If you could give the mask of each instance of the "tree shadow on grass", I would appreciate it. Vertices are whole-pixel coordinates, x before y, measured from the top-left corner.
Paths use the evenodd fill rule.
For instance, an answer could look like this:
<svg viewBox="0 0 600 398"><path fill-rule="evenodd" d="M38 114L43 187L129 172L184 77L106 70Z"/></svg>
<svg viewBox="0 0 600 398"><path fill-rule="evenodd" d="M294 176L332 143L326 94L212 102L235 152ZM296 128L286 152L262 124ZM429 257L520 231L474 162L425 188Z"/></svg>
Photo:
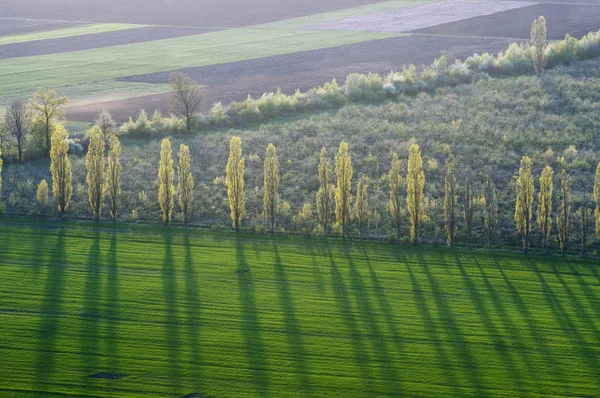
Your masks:
<svg viewBox="0 0 600 398"><path fill-rule="evenodd" d="M325 285L322 278L319 266L316 260L315 259L315 253L313 245L309 245L311 260L312 258L312 272L315 283L319 294L324 294L325 292Z"/></svg>
<svg viewBox="0 0 600 398"><path fill-rule="evenodd" d="M60 324L60 318L63 301L62 297L64 288L67 266L66 262L65 237L64 229L60 229L57 233L57 239L49 263L43 295L43 299L40 310L40 323L37 334L35 379L36 389L40 392L40 396L44 397L48 387L56 370L55 365L56 360L55 355L56 343L59 336Z"/></svg>
<svg viewBox="0 0 600 398"><path fill-rule="evenodd" d="M100 272L100 246L99 231L97 227L94 227L93 231L91 248L88 252L83 295L83 309L80 320L80 341L81 367L85 377L98 372L99 316L99 305L101 281ZM84 384L86 388L91 388L96 384L94 378L87 378Z"/></svg>
<svg viewBox="0 0 600 398"><path fill-rule="evenodd" d="M180 345L178 314L177 302L176 281L177 274L175 268L173 253L173 245L171 233L168 230L165 234L165 239L163 244L165 252L163 260L162 271L162 277L165 305L164 322L165 328L166 346L169 358L168 357L169 376L172 386L174 394L180 394L180 379L181 375L180 366L181 361L179 349Z"/></svg>
<svg viewBox="0 0 600 398"><path fill-rule="evenodd" d="M596 318L600 318L600 299L583 279L578 271L568 259L564 260L569 267L573 274L576 278L583 292L586 297L590 307L594 311L594 315Z"/></svg>
<svg viewBox="0 0 600 398"><path fill-rule="evenodd" d="M243 330L247 364L252 373L252 378L255 388L255 394L258 396L267 396L269 389L269 379L267 371L267 364L264 345L262 337L258 311L255 300L255 295L252 274L247 262L244 250L244 246L239 238L235 238L236 252L236 260L237 268L236 272L238 284L239 300L242 311Z"/></svg>
<svg viewBox="0 0 600 398"><path fill-rule="evenodd" d="M114 229L111 234L109 251L107 261L107 282L105 290L106 298L106 341L106 351L108 358L108 371L115 374L120 373L118 358L118 344L117 331L119 323L119 285L117 243L117 236Z"/></svg>
<svg viewBox="0 0 600 398"><path fill-rule="evenodd" d="M184 237L185 249L184 267L185 277L185 287L187 299L186 301L187 317L187 322L189 338L189 343L191 355L192 373L191 371L192 384L195 390L201 391L202 374L201 369L201 359L199 347L200 341L201 315L200 300L198 290L198 285L188 233L186 232Z"/></svg>
<svg viewBox="0 0 600 398"><path fill-rule="evenodd" d="M311 386L308 365L306 361L306 356L303 336L297 319L288 281L285 274L285 270L276 244L273 240L273 251L275 255L275 281L280 303L284 318L286 336L289 348L292 355L292 360L301 390L300 391L302 396L311 396Z"/></svg>

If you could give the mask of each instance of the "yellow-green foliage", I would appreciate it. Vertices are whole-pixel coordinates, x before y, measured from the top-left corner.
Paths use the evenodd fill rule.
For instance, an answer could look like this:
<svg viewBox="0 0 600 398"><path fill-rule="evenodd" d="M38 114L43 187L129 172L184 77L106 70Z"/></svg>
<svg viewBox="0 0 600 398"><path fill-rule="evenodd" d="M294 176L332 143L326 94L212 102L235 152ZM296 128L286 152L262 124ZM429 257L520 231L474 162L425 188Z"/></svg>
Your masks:
<svg viewBox="0 0 600 398"><path fill-rule="evenodd" d="M59 124L56 127L52 135L51 142L50 156L51 162L50 168L52 176L52 188L54 199L56 200L58 210L61 215L65 213L68 208L72 194L72 173L71 164L68 158L68 133L64 127Z"/></svg>
<svg viewBox="0 0 600 398"><path fill-rule="evenodd" d="M90 132L90 143L88 148L88 152L86 156L86 163L87 175L86 180L88 187L88 198L94 216L99 219L104 201L105 193L105 161L104 159L105 145L103 132L99 126L94 125Z"/></svg>
<svg viewBox="0 0 600 398"><path fill-rule="evenodd" d="M336 207L335 211L336 215L336 222L342 229L342 234L345 237L350 214L351 194L351 185L353 170L350 157L348 154L348 144L342 140L339 147L338 152L335 159L336 169L337 185L335 195L335 201Z"/></svg>
<svg viewBox="0 0 600 398"><path fill-rule="evenodd" d="M183 216L184 225L188 223L192 209L194 197L194 179L191 170L191 159L189 147L181 143L179 152L178 179L178 184L179 206Z"/></svg>
<svg viewBox="0 0 600 398"><path fill-rule="evenodd" d="M47 89L42 87L36 91L30 101L30 105L35 115L43 121L46 144L46 149L50 152L51 140L51 135L53 123L65 116L65 106L68 102L68 97L64 96L59 97L55 90Z"/></svg>
<svg viewBox="0 0 600 398"><path fill-rule="evenodd" d="M48 205L49 199L49 191L47 182L44 178L39 184L37 188L36 197L36 199L41 211L44 212Z"/></svg>
<svg viewBox="0 0 600 398"><path fill-rule="evenodd" d="M2 151L0 146L0 201L1 203L2 193L2 175L3 161L1 157L2 155Z"/></svg>
<svg viewBox="0 0 600 398"><path fill-rule="evenodd" d="M264 215L268 222L269 222L271 233L274 231L276 220L279 199L278 190L280 178L279 173L279 165L276 147L271 143L269 143L266 152L266 156L264 162L264 186L263 209Z"/></svg>
<svg viewBox="0 0 600 398"><path fill-rule="evenodd" d="M117 136L114 133L109 140L109 147L107 163L107 175L106 188L108 192L109 200L110 213L113 220L116 220L118 213L118 202L121 191L122 179L121 180L122 168L120 159L121 153L121 145Z"/></svg>
<svg viewBox="0 0 600 398"><path fill-rule="evenodd" d="M594 186L594 198L596 205L595 211L596 231L596 236L600 239L600 163L599 163L596 170Z"/></svg>
<svg viewBox="0 0 600 398"><path fill-rule="evenodd" d="M318 173L320 185L319 189L316 195L316 203L319 222L323 229L324 237L326 237L328 227L331 221L332 203L332 166L330 161L327 157L327 152L325 147L322 147L320 155L320 160L318 168Z"/></svg>
<svg viewBox="0 0 600 398"><path fill-rule="evenodd" d="M226 182L232 222L232 227L238 232L245 213L245 199L244 182L245 162L242 154L241 137L233 136L230 141L230 153L226 169Z"/></svg>
<svg viewBox="0 0 600 398"><path fill-rule="evenodd" d="M401 173L402 162L399 159L397 153L393 153L391 167L388 176L390 195L389 207L390 213L395 222L397 239L400 239L400 232L402 212L402 205L401 188L403 183L403 179Z"/></svg>
<svg viewBox="0 0 600 398"><path fill-rule="evenodd" d="M570 228L571 202L571 179L564 168L561 173L560 182L560 207L556 218L556 222L558 230L558 237L562 253L564 254L568 246Z"/></svg>
<svg viewBox="0 0 600 398"><path fill-rule="evenodd" d="M537 221L542 237L542 245L546 250L552 227L552 210L553 206L552 202L553 186L553 175L554 173L551 167L547 165L543 170L540 179L540 189L538 195L538 200Z"/></svg>
<svg viewBox="0 0 600 398"><path fill-rule="evenodd" d="M445 188L444 205L445 227L447 235L447 242L449 246L453 246L456 229L456 218L457 196L457 180L454 169L454 163L451 154L447 165L447 169L445 179L445 183L444 190Z"/></svg>
<svg viewBox="0 0 600 398"><path fill-rule="evenodd" d="M362 238L362 232L364 228L368 223L369 219L368 187L368 183L365 177L360 177L357 187L357 191L355 205L355 216L359 229L359 233Z"/></svg>
<svg viewBox="0 0 600 398"><path fill-rule="evenodd" d="M519 171L519 175L517 179L517 184L515 214L514 216L518 232L522 235L524 252L528 252L529 248L529 238L531 230L532 210L534 195L534 183L533 176L531 172L532 163L530 157L524 156L521 161L521 166Z"/></svg>
<svg viewBox="0 0 600 398"><path fill-rule="evenodd" d="M407 206L411 222L411 239L413 243L417 243L420 221L425 217L424 204L424 195L425 175L422 169L422 159L420 150L418 144L412 144L409 148L409 153L407 177Z"/></svg>
<svg viewBox="0 0 600 398"><path fill-rule="evenodd" d="M158 174L159 178L159 191L158 198L162 213L162 220L164 224L169 224L171 220L174 206L174 174L172 152L171 145L169 139L163 139L161 147L159 166Z"/></svg>
<svg viewBox="0 0 600 398"><path fill-rule="evenodd" d="M547 32L545 17L541 16L533 22L531 29L531 37L532 59L535 70L540 75L544 70L546 66L547 60L545 52L547 44L546 40Z"/></svg>

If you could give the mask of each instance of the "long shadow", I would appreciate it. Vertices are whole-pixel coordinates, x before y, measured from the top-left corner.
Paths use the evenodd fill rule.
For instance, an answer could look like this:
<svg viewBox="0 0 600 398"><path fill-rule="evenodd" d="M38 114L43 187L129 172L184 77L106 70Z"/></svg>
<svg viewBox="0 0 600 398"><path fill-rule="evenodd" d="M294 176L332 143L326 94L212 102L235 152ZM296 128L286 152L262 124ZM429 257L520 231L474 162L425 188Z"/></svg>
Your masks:
<svg viewBox="0 0 600 398"><path fill-rule="evenodd" d="M165 234L164 246L165 250L162 269L162 278L165 304L164 323L165 329L166 345L168 353L169 371L169 377L173 387L173 393L180 394L181 375L180 366L181 361L179 349L180 349L180 344L177 300L176 283L177 274L175 268L173 253L173 245L171 233L168 230Z"/></svg>
<svg viewBox="0 0 600 398"><path fill-rule="evenodd" d="M81 368L86 377L98 372L99 316L99 305L101 281L100 272L100 238L98 228L94 227L92 244L88 253L83 296L83 311L81 315L80 330L80 340ZM85 385L86 388L92 388L95 384L95 378L87 378Z"/></svg>
<svg viewBox="0 0 600 398"><path fill-rule="evenodd" d="M580 286L589 303L590 306L595 313L595 317L600 318L600 299L583 279L580 274L570 261L567 258L565 261L577 279Z"/></svg>
<svg viewBox="0 0 600 398"><path fill-rule="evenodd" d="M192 369L191 373L192 383L195 389L201 391L202 374L201 369L201 358L199 346L200 342L201 316L200 300L198 290L198 285L188 233L186 232L184 237L185 249L184 267L185 277L185 287L187 299L186 301L187 317L187 325L189 337L189 344L191 355L191 359Z"/></svg>
<svg viewBox="0 0 600 398"><path fill-rule="evenodd" d="M235 240L236 250L237 278L238 282L239 300L242 312L244 341L248 367L252 372L252 378L257 396L264 396L268 394L269 388L269 379L267 371L267 363L258 314L258 310L256 305L254 288L251 271L248 265L241 240L236 238Z"/></svg>
<svg viewBox="0 0 600 398"><path fill-rule="evenodd" d="M438 285L420 251L418 255L420 265L426 275L439 316L455 355L460 360L461 369L465 372L469 380L469 387L474 388L477 396L485 396L484 387L480 374L477 362L472 354L470 345L465 339L456 321L452 310L444 298L444 295Z"/></svg>
<svg viewBox="0 0 600 398"><path fill-rule="evenodd" d="M301 396L311 396L311 385L308 366L306 359L305 347L302 332L298 323L288 281L285 272L284 266L282 263L277 245L273 240L273 249L275 256L275 269L276 287L283 313L285 325L285 329L288 345L292 355L292 359L295 370L301 389Z"/></svg>
<svg viewBox="0 0 600 398"><path fill-rule="evenodd" d="M368 330L371 342L378 360L384 373L383 375L386 382L386 389L389 395L394 396L400 395L400 377L393 361L388 352L387 343L382 334L379 328L373 307L371 303L369 295L358 270L352 258L352 254L348 247L344 246L346 257L349 267L349 275L351 288L355 295L356 300L360 316ZM388 303L385 299L383 290L380 285L375 295L379 297L380 303L383 299L384 306ZM371 277L377 280L377 276L369 265L371 272ZM389 324L391 320L391 312L386 322Z"/></svg>
<svg viewBox="0 0 600 398"><path fill-rule="evenodd" d="M325 290L325 285L322 278L319 266L316 260L315 259L315 254L313 245L309 245L311 260L312 258L312 268L313 278L314 278L318 293L320 294L324 294Z"/></svg>
<svg viewBox="0 0 600 398"><path fill-rule="evenodd" d="M55 355L57 339L59 335L60 323L60 316L63 302L62 298L67 268L66 260L65 241L65 234L62 228L57 233L57 238L55 246L49 262L44 291L44 296L40 310L40 323L37 334L36 357L36 377L35 382L36 386L36 390L40 392L40 396L45 397L45 392L52 380L53 376L56 371L55 367L56 361Z"/></svg>
<svg viewBox="0 0 600 398"><path fill-rule="evenodd" d="M327 254L330 260L330 269L333 293L339 313L343 321L352 345L355 364L359 371L361 379L364 380L366 390L372 390L370 384L371 380L371 376L369 371L370 367L370 359L367 353L367 350L363 341L363 336L359 330L351 304L347 288L346 288L343 277L338 269L334 260L334 256L329 245L327 243Z"/></svg>
<svg viewBox="0 0 600 398"><path fill-rule="evenodd" d="M435 321L427 303L427 300L419 283L415 276L409 263L400 250L396 250L395 254L397 261L404 264L407 270L411 282L415 305L423 322L423 326L429 342L434 346L438 366L443 369L445 380L445 384L453 388L452 396L460 396L460 392L456 378L452 370L453 368L448 357Z"/></svg>
<svg viewBox="0 0 600 398"><path fill-rule="evenodd" d="M119 369L118 348L118 342L119 310L119 272L117 248L117 235L113 229L110 240L110 245L107 260L107 280L105 293L106 301L106 351L108 358L108 370L113 373L120 373Z"/></svg>
<svg viewBox="0 0 600 398"><path fill-rule="evenodd" d="M465 288L469 295L472 305L475 309L489 337L493 343L493 347L506 366L515 390L519 390L521 386L522 377L509 351L510 347L505 343L499 331L494 324L483 301L483 296L480 295L476 285L467 273L459 256L454 253L454 263L457 264L462 277ZM488 289L492 288L490 284L485 285ZM517 330L509 330L511 334Z"/></svg>

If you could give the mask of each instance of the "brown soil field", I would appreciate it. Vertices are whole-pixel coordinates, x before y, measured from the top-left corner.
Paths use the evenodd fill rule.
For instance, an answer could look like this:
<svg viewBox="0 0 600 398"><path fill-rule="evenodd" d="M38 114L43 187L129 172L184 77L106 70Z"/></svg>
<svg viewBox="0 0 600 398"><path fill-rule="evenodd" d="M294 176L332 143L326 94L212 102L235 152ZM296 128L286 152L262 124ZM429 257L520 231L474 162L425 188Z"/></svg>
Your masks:
<svg viewBox="0 0 600 398"><path fill-rule="evenodd" d="M413 32L438 35L465 35L483 37L508 37L528 39L530 36L531 22L542 14L547 20L547 38L553 40L559 40L564 39L566 33L579 38L591 31L598 31L600 27L600 6L571 4L537 4L529 7L501 12L488 16L483 16L444 24L414 31Z"/></svg>
<svg viewBox="0 0 600 398"><path fill-rule="evenodd" d="M335 78L341 83L349 73L358 72L364 73L375 72L385 74L393 70L401 70L404 65L413 64L417 65L428 64L444 50L452 51L460 58L465 58L476 52L497 52L507 47L513 41L504 39L451 38L424 36L405 36L318 50L282 55L254 60L179 70L206 86L207 105L219 101L226 103L236 100L244 100L248 93L256 97L268 91L274 91L279 87L285 92L291 94L298 88L304 91ZM153 95L124 100L97 103L90 105L69 107L67 119L90 122L103 109L110 111L117 121L123 121L130 117L135 117L142 107L150 112L157 108L164 114L168 113L166 95ZM167 83L169 73L157 73L145 75L135 76L120 80L134 82Z"/></svg>
<svg viewBox="0 0 600 398"><path fill-rule="evenodd" d="M80 25L72 22L52 21L40 20L22 19L0 18L0 36L4 36L22 34L50 30L66 28Z"/></svg>
<svg viewBox="0 0 600 398"><path fill-rule="evenodd" d="M126 44L144 42L177 37L200 34L215 31L215 29L193 28L185 28L162 26L145 27L100 33L75 36L53 39L41 40L19 43L0 45L0 59L19 57L24 57L57 53L63 53Z"/></svg>
<svg viewBox="0 0 600 398"><path fill-rule="evenodd" d="M342 9L384 1L379 0L246 0L242 2L238 0L106 0L98 1L80 0L0 0L0 11L6 17L52 19L64 21L82 21L187 26L229 28L247 26Z"/></svg>

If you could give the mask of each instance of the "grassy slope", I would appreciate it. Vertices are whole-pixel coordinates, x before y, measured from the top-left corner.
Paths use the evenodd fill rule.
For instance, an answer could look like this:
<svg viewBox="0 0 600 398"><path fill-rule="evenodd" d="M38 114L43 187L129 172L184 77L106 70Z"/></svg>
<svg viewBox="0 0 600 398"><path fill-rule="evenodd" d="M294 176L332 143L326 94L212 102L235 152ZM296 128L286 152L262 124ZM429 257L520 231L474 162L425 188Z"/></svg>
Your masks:
<svg viewBox="0 0 600 398"><path fill-rule="evenodd" d="M20 225L4 222L0 226L0 354L0 396L31 396L35 390L96 396L178 396L194 392L215 396L376 396L387 395L426 396L483 394L488 396L543 395L593 395L600 390L600 272L595 264L582 261L425 248L397 248L393 246L279 239L245 236L238 240L228 235L153 229L101 228L95 231L89 226L42 224ZM99 372L119 372L131 375L119 381L91 379L84 376Z"/></svg>
<svg viewBox="0 0 600 398"><path fill-rule="evenodd" d="M6 36L0 37L0 45L19 43L42 40L62 38L90 34L105 33L114 31L130 29L143 27L147 25L131 24L107 23L105 24L93 24L53 30L16 35Z"/></svg>

